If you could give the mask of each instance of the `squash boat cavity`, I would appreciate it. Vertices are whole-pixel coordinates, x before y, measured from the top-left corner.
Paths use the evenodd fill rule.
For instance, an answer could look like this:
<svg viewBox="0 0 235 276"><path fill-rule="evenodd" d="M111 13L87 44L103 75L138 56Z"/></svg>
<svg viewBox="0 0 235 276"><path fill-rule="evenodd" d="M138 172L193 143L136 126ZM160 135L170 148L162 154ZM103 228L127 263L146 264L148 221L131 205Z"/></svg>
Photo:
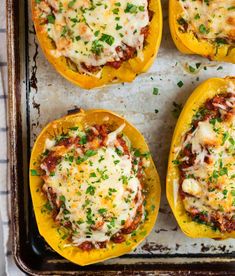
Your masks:
<svg viewBox="0 0 235 276"><path fill-rule="evenodd" d="M192 94L189 98L184 107L179 118L173 135L169 158L166 185L167 198L174 215L182 231L188 236L194 238L202 238L225 239L235 237L234 225L235 197L234 154L234 147L235 143L234 134L234 108L235 78L228 77L224 79L216 78L210 79L201 84Z"/></svg>
<svg viewBox="0 0 235 276"><path fill-rule="evenodd" d="M179 51L186 54L197 54L208 58L211 60L215 60L235 63L235 37L234 4L232 0L222 2L218 0L206 1L194 0L170 0L169 9L169 21L171 34L175 44ZM226 33L222 33L226 31Z"/></svg>
<svg viewBox="0 0 235 276"><path fill-rule="evenodd" d="M143 241L153 228L157 217L161 193L159 177L152 159L149 153L149 149L143 137L138 130L123 118L111 112L104 110L92 110L82 111L75 114L66 116L50 123L42 130L33 147L30 162L30 188L34 210L39 231L49 245L58 253L70 261L80 265L86 265L99 262L131 252L139 243ZM127 211L130 212L139 206L129 226L128 220L120 220L115 210L120 210L122 203L133 207ZM113 185L111 181L116 174L110 172L114 165L116 171L121 171L123 175L116 182L120 183L120 189L107 185ZM107 240L107 242L103 242L102 237L103 226L107 227L107 233L114 233L117 225L122 225L120 230ZM77 181L84 184L78 187L69 182L74 173L70 168L77 170L75 174ZM126 178L128 166L120 167L130 162L132 177ZM104 200L96 211L96 203L91 200L95 198ZM100 150L107 152L106 148L113 153L100 157ZM83 230L87 232L82 244L79 235ZM77 194L73 197L69 197L75 186ZM85 214L85 220L79 219L70 219ZM120 195L121 190L123 193L116 204L116 194ZM63 174L65 161L68 167L65 175ZM102 161L107 166L101 171ZM106 135L106 129L110 130L110 134ZM120 212L120 216L125 216L126 213ZM80 198L79 202L75 202L76 197ZM98 231L100 240L96 240ZM103 193L96 194L103 188ZM62 156L59 162L58 153ZM106 204L114 204L108 208ZM64 175L60 178L59 172ZM104 187L109 187L107 192ZM80 201L85 204L80 206ZM92 172L91 168L97 169ZM135 199L131 198L136 194ZM109 162L106 158L111 158Z"/></svg>
<svg viewBox="0 0 235 276"><path fill-rule="evenodd" d="M59 6L58 2L54 1L47 3L43 0L40 1L32 0L32 14L37 37L41 47L47 59L63 77L75 84L83 88L88 89L103 86L107 84L119 82L130 82L134 80L137 75L147 71L152 64L157 54L161 39L162 29L162 17L161 4L160 0L153 0L140 2L133 0L127 2L122 0L117 2L103 1L85 1L83 6L81 6L82 2L74 1L61 1ZM109 55L109 50L114 52L104 64L98 63L100 55L104 59ZM69 47L75 45L83 42L85 51L79 52L81 48L80 45L77 50ZM146 16L148 19L147 25L136 28L136 26L141 24L146 21ZM82 59L82 63L77 64L77 59L78 52ZM123 17L128 17L125 21L125 27L120 23ZM135 42L129 43L128 40L132 35ZM98 20L100 16L106 16L101 22ZM117 45L114 44L118 39L122 41ZM126 28L127 34L121 32ZM130 25L132 20L135 29ZM65 23L61 15L66 17ZM77 34L78 28L75 27L79 25L79 32ZM145 13L145 19L141 17ZM88 50L88 54L83 52ZM94 21L96 17L98 22ZM100 9L104 6L104 10ZM91 63L91 56L93 60Z"/></svg>

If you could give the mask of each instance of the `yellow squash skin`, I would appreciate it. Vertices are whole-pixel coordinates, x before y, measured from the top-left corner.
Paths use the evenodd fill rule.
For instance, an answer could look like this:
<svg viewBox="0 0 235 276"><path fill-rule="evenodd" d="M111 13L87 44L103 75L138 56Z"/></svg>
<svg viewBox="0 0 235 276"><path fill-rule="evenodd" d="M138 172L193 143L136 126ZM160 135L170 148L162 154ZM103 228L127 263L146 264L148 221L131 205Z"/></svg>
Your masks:
<svg viewBox="0 0 235 276"><path fill-rule="evenodd" d="M130 82L134 80L137 75L141 73L146 72L153 63L158 51L160 45L162 34L162 17L161 0L150 0L149 4L149 8L153 13L153 17L150 22L149 33L146 40L146 44L143 49L142 54L143 58L136 57L122 63L121 67L119 69L115 69L109 66L104 66L102 70L102 75L100 79L94 76L90 76L73 71L67 64L65 57L60 57L56 58L51 54L51 50L54 49L53 43L46 33L40 24L40 19L36 15L36 4L35 0L31 0L32 8L32 15L37 37L41 47L45 55L48 60L62 76L72 83L81 87L85 89L89 89L103 86L107 84L115 83L120 82Z"/></svg>
<svg viewBox="0 0 235 276"><path fill-rule="evenodd" d="M182 231L188 236L192 238L207 238L220 239L235 238L235 231L228 233L222 233L219 231L214 231L211 227L192 221L191 217L185 212L184 206L179 194L177 195L177 199L174 198L174 180L179 180L179 171L177 165L174 165L172 161L176 159L176 154L174 150L175 148L180 146L181 142L182 135L189 130L189 126L192 122L192 118L198 108L203 105L208 98L212 98L217 94L219 89L224 87L231 81L235 83L235 77L228 77L224 79L218 78L213 78L206 81L199 85L196 89L191 95L187 101L183 109L179 118L173 135L171 147L169 156L167 177L166 182L166 188L167 198L174 215Z"/></svg>
<svg viewBox="0 0 235 276"><path fill-rule="evenodd" d="M130 237L127 238L127 242L116 244L112 242L109 242L107 248L101 249L93 249L90 251L83 251L77 247L63 247L67 242L61 238L58 232L58 225L57 227L51 215L52 214L42 213L41 210L42 206L47 202L46 197L42 194L41 189L43 182L40 176L32 176L30 173L30 188L34 210L39 231L46 241L54 250L65 258L73 262L82 266L103 261L107 259L116 257L127 253L133 250L138 244L142 242L151 231L155 223L157 216L159 207L161 191L159 177L152 158L150 156L150 166L145 170L146 176L146 180L144 188L146 191L146 204L145 209L148 213L147 220L137 228L136 236ZM30 170L37 170L40 159L40 155L44 150L45 140L48 138L52 139L54 137L64 132L71 127L78 126L82 129L87 125L108 123L116 129L119 126L124 123L126 124L123 133L128 137L135 148L139 148L141 152L147 152L149 149L143 137L140 132L123 118L111 112L104 110L90 110L86 111L81 111L75 114L66 116L50 123L42 130L36 141L32 150L30 165ZM151 206L155 206L154 211Z"/></svg>
<svg viewBox="0 0 235 276"><path fill-rule="evenodd" d="M192 32L186 32L184 33L179 30L180 25L177 20L183 12L180 2L177 0L170 0L169 5L169 22L171 34L174 42L179 51L186 54L197 54L209 58L210 60L223 61L233 63L235 63L235 48L230 45L223 44L219 46L208 41L204 40L198 40Z"/></svg>

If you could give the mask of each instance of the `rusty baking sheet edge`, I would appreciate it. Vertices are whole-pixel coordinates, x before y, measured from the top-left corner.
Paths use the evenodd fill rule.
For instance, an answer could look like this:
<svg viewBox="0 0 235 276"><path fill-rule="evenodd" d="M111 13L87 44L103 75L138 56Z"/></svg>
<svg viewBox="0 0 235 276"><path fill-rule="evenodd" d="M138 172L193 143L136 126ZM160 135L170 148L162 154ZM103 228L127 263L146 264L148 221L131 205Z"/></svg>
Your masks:
<svg viewBox="0 0 235 276"><path fill-rule="evenodd" d="M72 275L104 275L104 271L89 271L85 270L81 271L43 271L36 271L29 269L25 262L22 259L19 240L20 234L20 217L22 214L23 210L19 210L19 203L18 199L23 195L23 189L19 189L20 178L23 181L23 171L19 169L23 163L22 130L21 105L20 84L20 58L19 35L19 1L11 0L7 0L7 23L8 45L8 119L9 129L8 150L10 165L11 197L12 237L12 253L19 268L31 275L62 275L60 273ZM222 263L214 263L213 267L208 264L204 264L202 269L198 269L198 264L194 263L190 267L180 264L176 265L168 264L147 264L149 265L143 264L132 266L121 266L106 267L105 271L112 275L124 274L127 275L157 275L160 273L163 275L187 275L191 274L196 275L205 275L209 274L220 275L235 275L234 270L234 262L225 264L222 269ZM21 223L25 222L21 219Z"/></svg>

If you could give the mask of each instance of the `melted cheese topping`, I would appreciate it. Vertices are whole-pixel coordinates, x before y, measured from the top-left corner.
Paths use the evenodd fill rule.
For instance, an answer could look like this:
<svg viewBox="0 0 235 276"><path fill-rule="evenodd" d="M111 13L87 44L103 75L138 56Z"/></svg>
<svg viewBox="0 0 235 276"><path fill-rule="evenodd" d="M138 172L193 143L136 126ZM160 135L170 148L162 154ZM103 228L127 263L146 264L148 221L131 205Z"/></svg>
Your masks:
<svg viewBox="0 0 235 276"><path fill-rule="evenodd" d="M126 51L127 46L135 48L138 54L143 48L144 36L141 30L149 24L148 7L148 0L132 0L128 1L122 0L70 0L72 1L64 0L59 1L53 0L38 3L38 17L46 19L45 30L51 39L55 42L56 50L51 51L56 57L61 56L69 57L78 67L78 69L83 70L80 64L84 63L87 67L92 66L100 66L104 65L108 62L119 61L123 56L123 51Z"/></svg>
<svg viewBox="0 0 235 276"><path fill-rule="evenodd" d="M235 0L202 0L179 0L182 6L184 11L183 15L183 19L188 23L188 28L196 34L198 38L214 40L220 43L223 43L223 39L228 39L230 42L235 40Z"/></svg>
<svg viewBox="0 0 235 276"><path fill-rule="evenodd" d="M69 221L73 232L72 237L72 244L77 246L86 241L92 242L95 246L97 242L102 242L107 241L125 225L130 224L136 216L138 208L142 208L143 215L143 200L141 184L137 176L137 171L133 167L133 161L132 156L118 154L117 149L114 145L118 134L123 130L124 124L119 129L108 135L107 146L99 148L97 151L91 153L88 159L82 162L77 162L73 158L69 157L72 152L78 150L80 155L80 161L84 157L77 147L73 145L63 154L62 159L56 167L54 173L52 174L46 170L44 165L40 166L47 173L45 185L52 188L53 192L57 194L57 201L63 201L64 206L57 215L57 219L61 222ZM45 148L49 146L51 150L58 150L59 147L50 147L54 143L46 141ZM70 136L74 136L78 135L78 131L72 131ZM81 136L85 134L79 133ZM50 193L47 198L50 198Z"/></svg>
<svg viewBox="0 0 235 276"><path fill-rule="evenodd" d="M190 144L192 153L196 156L192 166L182 169L185 174L185 178L182 184L182 189L186 194L186 195L183 201L186 211L192 212L196 209L203 213L204 211L209 215L213 212L217 212L231 214L235 214L235 86L231 83L227 90L233 95L228 98L226 103L232 110L232 116L225 120L207 120L199 122L197 128L191 133L187 134L186 138L183 144L183 148ZM225 113L225 106L221 105L219 111L223 116ZM190 157L185 156L178 161L183 161Z"/></svg>

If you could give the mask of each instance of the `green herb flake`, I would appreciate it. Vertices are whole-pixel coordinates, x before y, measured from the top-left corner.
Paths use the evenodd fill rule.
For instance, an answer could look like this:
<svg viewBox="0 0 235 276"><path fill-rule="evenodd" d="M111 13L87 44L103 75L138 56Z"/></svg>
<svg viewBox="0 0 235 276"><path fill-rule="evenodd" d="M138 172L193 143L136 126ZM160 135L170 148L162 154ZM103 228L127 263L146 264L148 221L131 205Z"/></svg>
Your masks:
<svg viewBox="0 0 235 276"><path fill-rule="evenodd" d="M209 32L209 31L204 24L201 24L199 27L199 32L203 34L208 34Z"/></svg>
<svg viewBox="0 0 235 276"><path fill-rule="evenodd" d="M140 232L140 235L144 237L144 235L145 237L147 233L146 229L145 231Z"/></svg>
<svg viewBox="0 0 235 276"><path fill-rule="evenodd" d="M61 195L59 198L59 200L64 203L65 203L65 199L66 200L64 195Z"/></svg>
<svg viewBox="0 0 235 276"><path fill-rule="evenodd" d="M90 173L90 177L96 177L96 173L95 172L91 172L93 173Z"/></svg>
<svg viewBox="0 0 235 276"><path fill-rule="evenodd" d="M97 189L93 186L88 186L88 188L86 190L86 194L94 195L95 193L95 189Z"/></svg>
<svg viewBox="0 0 235 276"><path fill-rule="evenodd" d="M107 212L107 209L103 208L102 208L98 210L98 213L102 215Z"/></svg>
<svg viewBox="0 0 235 276"><path fill-rule="evenodd" d="M124 11L126 13L136 13L137 11L137 6L130 3L127 3L127 5Z"/></svg>
<svg viewBox="0 0 235 276"><path fill-rule="evenodd" d="M87 157L91 157L97 154L97 151L93 150L87 150L85 153L86 158Z"/></svg>
<svg viewBox="0 0 235 276"><path fill-rule="evenodd" d="M116 24L116 28L114 29L118 30L122 29L122 26L118 25L119 24Z"/></svg>
<svg viewBox="0 0 235 276"><path fill-rule="evenodd" d="M48 23L54 24L55 22L55 16L52 14L47 16Z"/></svg>
<svg viewBox="0 0 235 276"><path fill-rule="evenodd" d="M197 70L195 68L190 65L189 66L189 72L191 73L193 73Z"/></svg>
<svg viewBox="0 0 235 276"><path fill-rule="evenodd" d="M32 169L29 171L31 172L31 176L40 176L40 174L36 171L38 170Z"/></svg>
<svg viewBox="0 0 235 276"><path fill-rule="evenodd" d="M105 42L109 45L111 46L114 42L114 40L115 40L113 36L106 34L103 33L100 39L101 41Z"/></svg>
<svg viewBox="0 0 235 276"><path fill-rule="evenodd" d="M97 37L99 35L100 31L98 30L93 34Z"/></svg>
<svg viewBox="0 0 235 276"><path fill-rule="evenodd" d="M68 3L68 7L71 8L73 7L76 1L77 0L73 0Z"/></svg>
<svg viewBox="0 0 235 276"><path fill-rule="evenodd" d="M79 142L82 146L83 145L87 143L87 136L85 135L81 137Z"/></svg>
<svg viewBox="0 0 235 276"><path fill-rule="evenodd" d="M177 84L177 85L180 89L184 84L183 81L180 80Z"/></svg>
<svg viewBox="0 0 235 276"><path fill-rule="evenodd" d="M228 191L227 189L224 189L222 193L224 194L222 195L227 195Z"/></svg>
<svg viewBox="0 0 235 276"><path fill-rule="evenodd" d="M116 8L112 10L113 14L118 14L119 13L119 9L117 8Z"/></svg>
<svg viewBox="0 0 235 276"><path fill-rule="evenodd" d="M153 89L153 95L158 95L159 93L159 89L155 87Z"/></svg>
<svg viewBox="0 0 235 276"><path fill-rule="evenodd" d="M105 47L101 44L100 44L99 40L94 40L92 43L91 52L98 56L103 52L104 48Z"/></svg>

